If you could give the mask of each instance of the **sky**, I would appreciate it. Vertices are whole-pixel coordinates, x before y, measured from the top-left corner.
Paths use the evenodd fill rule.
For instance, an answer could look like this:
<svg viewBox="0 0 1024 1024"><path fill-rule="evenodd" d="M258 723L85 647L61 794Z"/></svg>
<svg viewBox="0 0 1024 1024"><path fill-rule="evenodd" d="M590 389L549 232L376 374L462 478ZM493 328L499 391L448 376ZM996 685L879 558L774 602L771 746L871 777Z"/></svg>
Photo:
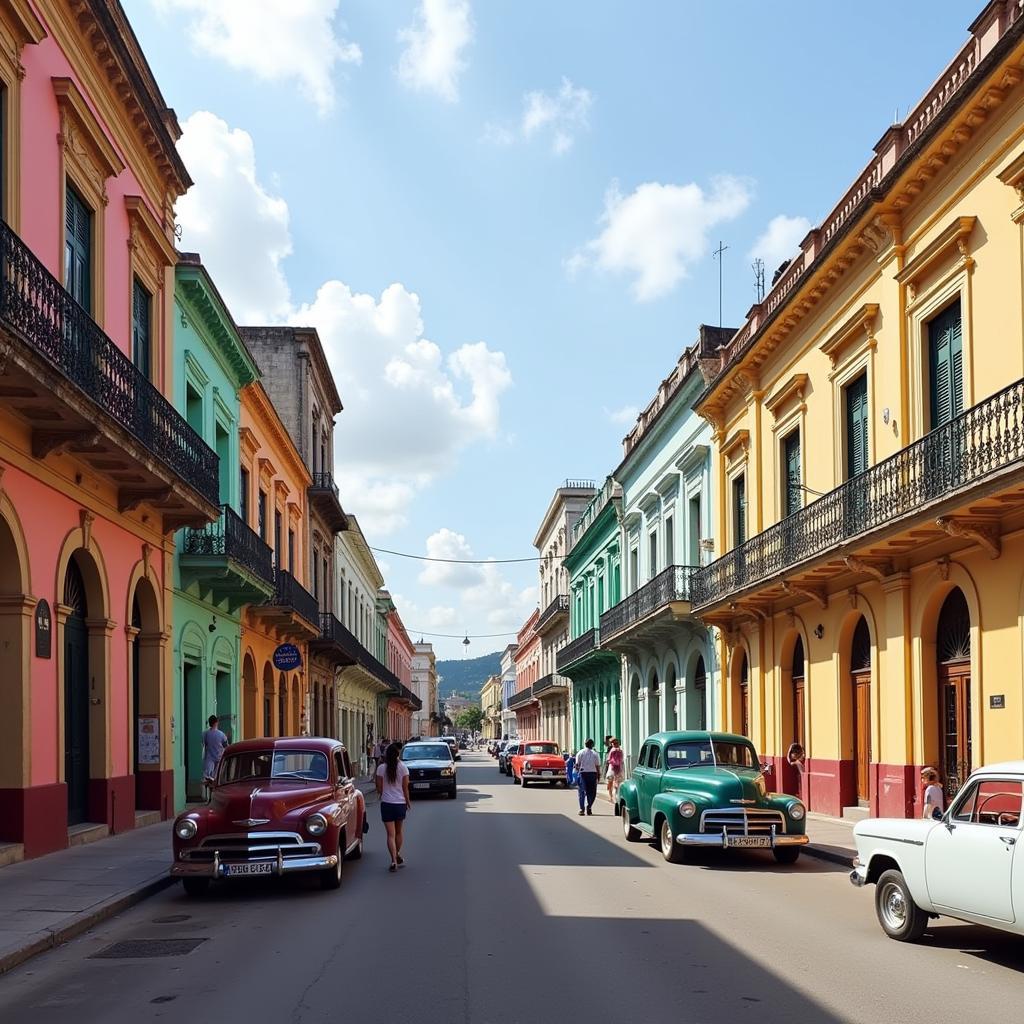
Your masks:
<svg viewBox="0 0 1024 1024"><path fill-rule="evenodd" d="M755 298L752 260L763 258L768 278L859 175L888 125L915 104L967 38L967 26L983 5L936 0L908 31L890 1L861 0L854 15L840 3L691 0L122 0L164 95L184 128L179 148L195 184L177 206L182 249L199 252L239 324L294 323L318 328L345 407L335 431L335 471L346 510L356 514L371 546L422 556L495 560L532 557L532 540L555 489L564 478L603 480L621 459L621 440L703 323L718 324L720 241L724 324L739 326ZM440 657L476 656L505 647L537 602L536 564L447 565L380 553L381 568L412 638L432 639Z"/></svg>

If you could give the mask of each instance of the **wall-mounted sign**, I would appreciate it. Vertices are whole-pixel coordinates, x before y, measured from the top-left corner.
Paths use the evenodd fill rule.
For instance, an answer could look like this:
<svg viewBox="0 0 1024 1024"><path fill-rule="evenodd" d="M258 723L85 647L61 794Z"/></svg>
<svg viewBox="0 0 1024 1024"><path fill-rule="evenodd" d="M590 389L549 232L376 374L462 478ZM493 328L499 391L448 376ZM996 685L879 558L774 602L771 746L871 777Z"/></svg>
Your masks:
<svg viewBox="0 0 1024 1024"><path fill-rule="evenodd" d="M41 599L37 604L35 611L35 652L37 657L51 659L52 639L52 623L50 606L45 599Z"/></svg>
<svg viewBox="0 0 1024 1024"><path fill-rule="evenodd" d="M990 709L1005 709L1005 694L999 694L997 695L990 695Z"/></svg>
<svg viewBox="0 0 1024 1024"><path fill-rule="evenodd" d="M160 726L158 717L139 717L137 720L138 740L137 748L138 752L138 761L140 765L158 765L160 761Z"/></svg>
<svg viewBox="0 0 1024 1024"><path fill-rule="evenodd" d="M275 650L273 656L273 663L276 668L283 671L289 671L301 667L302 663L301 655L299 649L294 644L286 643L278 646Z"/></svg>

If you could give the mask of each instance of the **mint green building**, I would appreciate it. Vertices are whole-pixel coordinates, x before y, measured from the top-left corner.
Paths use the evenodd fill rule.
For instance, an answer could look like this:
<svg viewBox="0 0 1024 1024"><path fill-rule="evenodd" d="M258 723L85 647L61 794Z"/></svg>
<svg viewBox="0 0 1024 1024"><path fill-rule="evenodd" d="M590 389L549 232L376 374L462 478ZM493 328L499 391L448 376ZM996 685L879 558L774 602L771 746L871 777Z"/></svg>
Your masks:
<svg viewBox="0 0 1024 1024"><path fill-rule="evenodd" d="M620 486L609 476L572 528L564 564L569 573L570 605L570 641L557 653L557 672L572 680L572 731L575 746L579 748L588 737L594 738L600 750L603 736L620 736L622 724L621 693L621 656L600 646L600 616L621 600L621 563L619 525L622 498Z"/></svg>
<svg viewBox="0 0 1024 1024"><path fill-rule="evenodd" d="M272 550L246 525L248 518L240 503L240 390L258 379L258 370L216 288L196 254L181 254L175 275L173 367L175 406L218 456L221 517L202 529L184 528L177 533L174 573L172 666L170 676L174 686L172 732L176 808L202 795L202 734L209 716L216 713L229 739L241 739L240 646L241 640L240 609L248 604L261 602L274 593Z"/></svg>

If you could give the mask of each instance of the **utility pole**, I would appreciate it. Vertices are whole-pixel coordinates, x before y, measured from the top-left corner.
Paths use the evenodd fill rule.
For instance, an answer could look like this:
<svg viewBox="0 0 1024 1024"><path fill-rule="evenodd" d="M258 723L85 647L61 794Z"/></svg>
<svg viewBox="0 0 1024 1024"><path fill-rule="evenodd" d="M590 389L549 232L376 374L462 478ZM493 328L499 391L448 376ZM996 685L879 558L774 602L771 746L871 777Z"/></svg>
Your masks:
<svg viewBox="0 0 1024 1024"><path fill-rule="evenodd" d="M723 278L722 261L722 257L724 253L729 247L725 246L720 239L718 250L717 248L712 255L718 259L719 269L719 326L720 330L722 326L722 310L723 306L722 297L722 282Z"/></svg>
<svg viewBox="0 0 1024 1024"><path fill-rule="evenodd" d="M758 304L763 300L765 288L765 283L764 261L759 257L754 260L752 266L755 276L755 289L757 300Z"/></svg>

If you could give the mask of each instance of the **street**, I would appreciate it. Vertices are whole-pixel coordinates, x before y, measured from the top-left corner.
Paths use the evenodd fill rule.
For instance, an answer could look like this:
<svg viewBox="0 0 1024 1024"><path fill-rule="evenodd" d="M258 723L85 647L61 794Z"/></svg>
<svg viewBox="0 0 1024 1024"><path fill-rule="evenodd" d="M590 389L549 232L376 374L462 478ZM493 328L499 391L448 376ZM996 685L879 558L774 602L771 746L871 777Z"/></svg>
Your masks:
<svg viewBox="0 0 1024 1024"><path fill-rule="evenodd" d="M342 890L324 893L310 880L222 887L206 899L189 900L178 885L0 979L0 1017L6 1024L102 1021L106 1024L170 1019L307 1024L343 1021L489 1022L663 1019L686 1022L770 1021L795 1022L955 1021L1018 1002L1024 955L1018 938L996 931L940 921L919 946L900 945L885 938L875 921L871 891L855 891L842 867L803 857L794 868L780 867L764 854L696 855L684 866L667 865L653 845L626 843L606 801L599 801L591 818L578 818L574 792L512 786L485 754L463 756L458 800L430 799L415 802L407 823L406 868L390 876L376 801L370 804L371 831L363 861L346 864ZM114 943L137 940L202 940L189 952L151 946L148 959L95 958Z"/></svg>

